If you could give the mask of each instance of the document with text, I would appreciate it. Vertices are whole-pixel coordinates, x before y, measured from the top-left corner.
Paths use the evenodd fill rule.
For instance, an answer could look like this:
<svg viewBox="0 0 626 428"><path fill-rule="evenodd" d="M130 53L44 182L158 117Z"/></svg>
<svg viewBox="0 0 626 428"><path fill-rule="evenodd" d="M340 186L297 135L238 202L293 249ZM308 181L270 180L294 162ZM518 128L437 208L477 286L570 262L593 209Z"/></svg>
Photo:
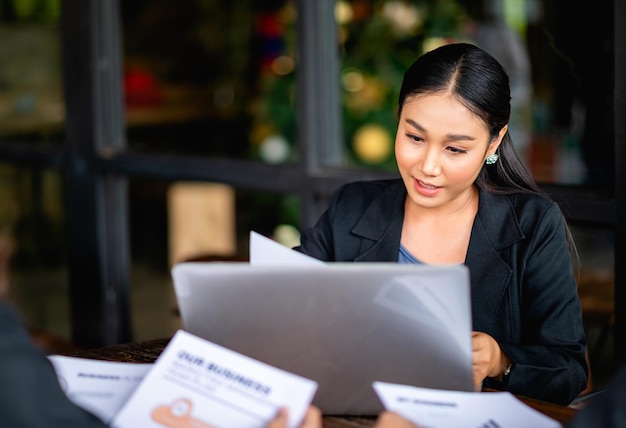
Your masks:
<svg viewBox="0 0 626 428"><path fill-rule="evenodd" d="M519 400L509 392L465 392L438 390L381 382L374 382L373 386L385 409L398 413L423 428L560 428L561 424L530 407Z"/></svg>
<svg viewBox="0 0 626 428"><path fill-rule="evenodd" d="M146 364L103 361L57 355L47 357L52 363L62 388L70 400L79 406L91 412L105 422L109 423L138 386L151 368L153 364Z"/></svg>
<svg viewBox="0 0 626 428"><path fill-rule="evenodd" d="M287 407L289 414L289 428L298 426L314 396L318 386L316 382L287 372L222 347L183 331L179 330L159 357L146 377L113 421L112 428L195 427L200 428L221 427L262 428L277 414L280 407Z"/></svg>

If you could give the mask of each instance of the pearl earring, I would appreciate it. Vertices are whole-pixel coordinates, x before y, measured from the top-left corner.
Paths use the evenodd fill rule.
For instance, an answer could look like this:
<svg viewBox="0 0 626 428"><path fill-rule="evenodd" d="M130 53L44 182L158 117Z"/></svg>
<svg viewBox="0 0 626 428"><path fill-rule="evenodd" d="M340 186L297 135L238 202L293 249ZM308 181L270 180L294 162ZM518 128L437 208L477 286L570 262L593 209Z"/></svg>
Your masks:
<svg viewBox="0 0 626 428"><path fill-rule="evenodd" d="M485 162L487 165L491 165L496 163L499 157L497 154L491 154L486 158Z"/></svg>

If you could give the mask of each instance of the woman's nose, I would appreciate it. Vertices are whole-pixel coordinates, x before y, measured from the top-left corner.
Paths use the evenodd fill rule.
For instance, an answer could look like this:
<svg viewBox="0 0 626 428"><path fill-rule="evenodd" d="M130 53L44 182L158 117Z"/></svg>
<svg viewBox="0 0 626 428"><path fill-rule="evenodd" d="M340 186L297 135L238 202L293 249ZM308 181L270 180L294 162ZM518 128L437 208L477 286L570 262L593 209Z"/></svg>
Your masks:
<svg viewBox="0 0 626 428"><path fill-rule="evenodd" d="M423 173L427 175L434 176L441 174L440 155L439 150L429 149L425 151L421 169Z"/></svg>

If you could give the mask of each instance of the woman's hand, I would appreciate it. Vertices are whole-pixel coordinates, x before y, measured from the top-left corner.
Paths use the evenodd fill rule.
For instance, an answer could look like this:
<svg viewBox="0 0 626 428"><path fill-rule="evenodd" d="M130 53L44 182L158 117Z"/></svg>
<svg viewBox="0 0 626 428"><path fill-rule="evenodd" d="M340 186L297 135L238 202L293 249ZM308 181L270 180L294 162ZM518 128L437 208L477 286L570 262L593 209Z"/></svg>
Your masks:
<svg viewBox="0 0 626 428"><path fill-rule="evenodd" d="M474 382L475 386L479 388L481 383L486 377L501 378L511 362L509 358L502 351L496 340L488 334L480 332L473 332L472 337L472 345L473 349L472 358L472 363Z"/></svg>
<svg viewBox="0 0 626 428"><path fill-rule="evenodd" d="M418 428L417 426L408 420L394 412L387 411L383 411L379 416L373 428Z"/></svg>
<svg viewBox="0 0 626 428"><path fill-rule="evenodd" d="M302 422L299 428L322 428L322 415L320 409L312 405L308 407ZM265 428L286 428L288 425L288 412L286 408L280 408L274 419L267 424Z"/></svg>

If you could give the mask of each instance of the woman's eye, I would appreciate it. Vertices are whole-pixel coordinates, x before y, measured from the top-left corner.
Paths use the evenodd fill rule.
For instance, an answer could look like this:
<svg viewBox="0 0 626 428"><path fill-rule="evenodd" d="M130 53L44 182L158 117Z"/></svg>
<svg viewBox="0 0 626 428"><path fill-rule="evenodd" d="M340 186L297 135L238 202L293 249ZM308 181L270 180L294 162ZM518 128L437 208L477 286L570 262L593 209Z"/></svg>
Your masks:
<svg viewBox="0 0 626 428"><path fill-rule="evenodd" d="M424 139L416 135L410 134L406 134L407 137L415 142L420 142L424 141Z"/></svg>
<svg viewBox="0 0 626 428"><path fill-rule="evenodd" d="M448 147L447 149L453 153L461 153L459 154L467 153L467 150L462 149L455 147Z"/></svg>

